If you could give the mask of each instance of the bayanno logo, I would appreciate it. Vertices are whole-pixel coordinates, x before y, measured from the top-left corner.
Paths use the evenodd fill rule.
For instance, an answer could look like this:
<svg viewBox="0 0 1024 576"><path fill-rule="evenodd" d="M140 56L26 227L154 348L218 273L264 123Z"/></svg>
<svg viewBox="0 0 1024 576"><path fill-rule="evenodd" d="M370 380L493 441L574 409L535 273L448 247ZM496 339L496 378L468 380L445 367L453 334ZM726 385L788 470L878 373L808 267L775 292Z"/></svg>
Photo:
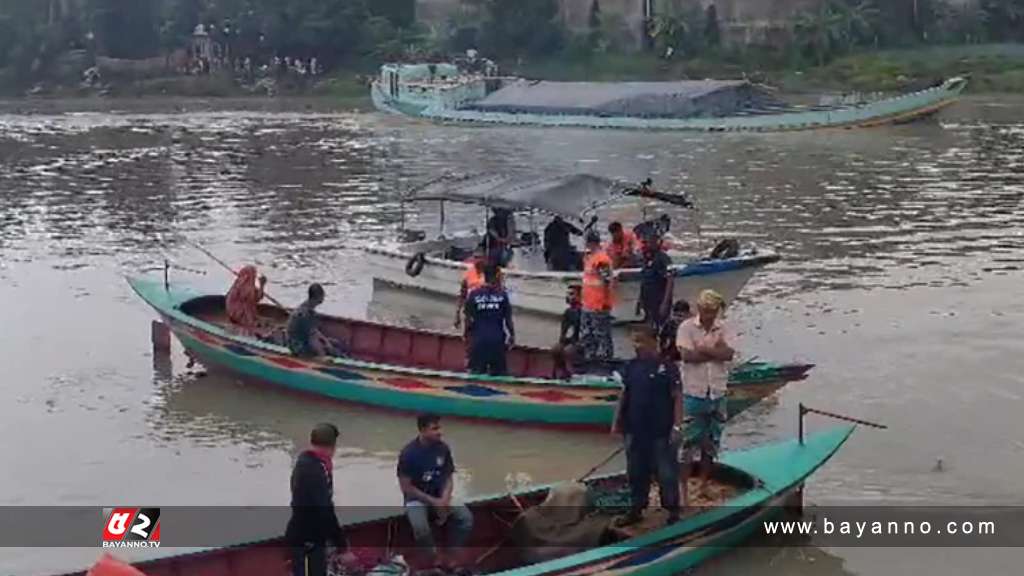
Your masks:
<svg viewBox="0 0 1024 576"><path fill-rule="evenodd" d="M137 508L119 507L117 508L105 508L103 512L104 522L102 542L102 548L158 548L160 544L160 508Z"/></svg>

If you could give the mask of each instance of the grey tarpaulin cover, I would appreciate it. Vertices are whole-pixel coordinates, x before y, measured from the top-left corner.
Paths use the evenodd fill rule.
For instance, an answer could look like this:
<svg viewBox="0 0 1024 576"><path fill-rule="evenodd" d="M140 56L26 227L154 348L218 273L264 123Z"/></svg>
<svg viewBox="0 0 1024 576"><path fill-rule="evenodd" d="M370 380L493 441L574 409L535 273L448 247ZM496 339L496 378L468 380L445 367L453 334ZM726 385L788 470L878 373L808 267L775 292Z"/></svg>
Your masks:
<svg viewBox="0 0 1024 576"><path fill-rule="evenodd" d="M520 80L512 82L482 99L466 105L465 109L519 114L615 116L648 117L669 117L718 116L735 114L743 109L774 101L766 92L745 81L697 80L658 82L565 82Z"/></svg>
<svg viewBox="0 0 1024 576"><path fill-rule="evenodd" d="M524 562L535 563L600 546L612 522L612 516L593 514L594 509L589 506L587 487L579 483L567 483L553 487L544 502L525 511L512 528L511 544L521 550Z"/></svg>

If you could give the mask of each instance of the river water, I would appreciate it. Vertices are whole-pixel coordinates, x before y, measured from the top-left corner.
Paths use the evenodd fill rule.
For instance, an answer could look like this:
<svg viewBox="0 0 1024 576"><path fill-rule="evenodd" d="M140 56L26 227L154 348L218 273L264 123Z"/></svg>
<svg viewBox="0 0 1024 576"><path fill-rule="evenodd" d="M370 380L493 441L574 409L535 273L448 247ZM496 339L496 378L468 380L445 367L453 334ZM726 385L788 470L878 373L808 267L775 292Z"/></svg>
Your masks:
<svg viewBox="0 0 1024 576"><path fill-rule="evenodd" d="M1024 307L1020 298L1024 240L1024 99L967 99L930 122L879 129L767 135L654 134L577 130L444 127L383 116L276 104L276 111L226 111L201 104L177 102L115 112L0 113L0 363L5 369L0 405L0 505L287 505L290 462L316 420L333 420L343 429L335 479L338 504L398 504L395 455L416 430L411 417L308 399L189 370L177 346L170 360L152 354L148 330L154 314L130 292L123 275L151 273L168 257L178 267L171 276L216 291L227 290L229 275L182 240L197 241L230 263L257 262L269 277L271 294L286 302L300 302L306 282L322 281L328 290L327 312L445 327L452 304L373 288L360 257L361 247L393 238L400 216L399 192L444 170L500 170L532 175L577 170L638 181L650 175L661 187L690 192L702 209L682 233L707 250L716 238L731 236L779 251L784 259L754 278L729 316L740 329L743 356L816 362L811 380L796 384L736 420L725 435L728 448L795 435L797 403L886 423L888 431L860 429L841 452L808 482L808 505L848 502L947 504L1020 504L1024 461L1024 356L1017 351ZM445 430L459 466L457 492L466 495L503 491L509 478L546 483L581 474L616 446L612 437L450 421ZM701 570L773 574L1020 573L1018 550L821 548L815 546L735 550ZM39 574L84 566L99 555L96 549L8 549L0 552L0 574ZM534 322L526 332L532 342L547 345L554 329ZM429 209L412 219L428 225L437 218Z"/></svg>

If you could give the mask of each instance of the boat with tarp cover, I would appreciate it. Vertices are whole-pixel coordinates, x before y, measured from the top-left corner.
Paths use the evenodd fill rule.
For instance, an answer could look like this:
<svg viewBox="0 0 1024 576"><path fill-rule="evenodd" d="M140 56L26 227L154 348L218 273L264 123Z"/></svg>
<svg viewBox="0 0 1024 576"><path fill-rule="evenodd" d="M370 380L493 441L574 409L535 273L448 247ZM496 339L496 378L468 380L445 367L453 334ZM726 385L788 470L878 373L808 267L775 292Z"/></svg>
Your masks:
<svg viewBox="0 0 1024 576"><path fill-rule="evenodd" d="M261 338L237 331L226 318L224 296L199 293L186 285L141 278L129 278L130 287L157 312L188 352L210 369L225 371L291 390L343 401L403 411L425 411L468 418L586 429L608 429L621 387L616 377L606 374L582 374L570 380L554 380L555 358L550 350L518 345L508 352L509 376L495 377L467 373L465 366L466 344L459 336L319 314L321 331L346 349L345 357L302 359L294 357L272 335L286 323L288 312L275 306L261 305L259 314L266 327ZM728 412L731 419L790 383L804 379L813 365L750 362L733 369L728 388Z"/></svg>
<svg viewBox="0 0 1024 576"><path fill-rule="evenodd" d="M628 488L624 473L602 476L583 481L524 488L500 495L476 497L467 503L474 518L474 529L466 550L474 573L507 576L580 576L601 574L619 576L669 576L681 573L740 544L761 530L762 523L800 509L804 482L838 452L854 430L853 425L839 425L797 438L724 453L713 471L707 490L695 497L678 522L667 526L662 512L655 512L657 499L642 523L622 529L613 522L614 515L622 512ZM281 537L141 562L134 565L147 576L284 576L290 573L290 551ZM343 527L359 565L343 572L332 568L332 574L409 576L411 571L404 559L416 555L410 528L400 510L371 508L372 518L351 520L361 510L349 508L340 517L349 520ZM255 520L237 522L219 538L227 540L244 525L269 525L268 519L253 512ZM160 522L170 522L174 509L165 509ZM275 523L283 527L288 509L281 509L285 515ZM244 509L232 513L244 517ZM66 576L85 576L85 571Z"/></svg>
<svg viewBox="0 0 1024 576"><path fill-rule="evenodd" d="M846 128L905 122L930 115L955 102L967 85L966 78L954 77L913 92L881 98L811 106L788 103L770 89L745 80L686 80L655 82L575 82L541 81L499 76L493 66L477 70L453 63L393 63L384 65L370 87L374 106L383 111L444 122L460 123L719 132L750 131L790 131L841 127Z"/></svg>
<svg viewBox="0 0 1024 576"><path fill-rule="evenodd" d="M676 264L672 266L675 299L694 303L701 290L716 289L729 302L735 298L757 270L780 259L775 252L754 245L738 246L734 252L700 256L682 251L683 243L671 235L671 219L666 212L654 219L649 207L670 206L679 209L693 208L691 200L685 195L655 190L650 180L639 185L588 174L570 174L526 179L506 174L445 174L404 194L403 207L413 203L422 216L425 206L437 205L440 222L436 236L429 238L425 230L409 230L404 215L398 241L364 248L373 278L379 282L449 296L457 294L472 251L483 243L487 220L494 209L503 209L526 219L531 228L518 236L510 263L503 271L504 283L514 307L544 314L559 315L564 311L566 289L582 284L582 271L548 271L540 229L543 220L558 216L584 230L598 225L598 210L632 207L640 200L645 222L666 224L669 255ZM641 271L637 267L616 270L616 303L611 315L619 322L639 321L636 304L640 294ZM451 205L478 207L478 227L473 226L473 213L448 218ZM462 224L452 232L449 220L456 220ZM577 239L576 251L583 252L581 238Z"/></svg>

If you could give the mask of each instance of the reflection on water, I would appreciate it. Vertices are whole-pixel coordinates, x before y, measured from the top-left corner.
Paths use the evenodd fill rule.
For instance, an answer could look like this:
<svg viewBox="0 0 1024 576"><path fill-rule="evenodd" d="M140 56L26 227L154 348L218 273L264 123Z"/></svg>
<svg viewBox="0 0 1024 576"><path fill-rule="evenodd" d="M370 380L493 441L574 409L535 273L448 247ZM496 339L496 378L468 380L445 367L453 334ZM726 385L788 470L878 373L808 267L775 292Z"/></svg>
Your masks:
<svg viewBox="0 0 1024 576"><path fill-rule="evenodd" d="M400 192L445 170L513 172L530 176L577 170L638 181L650 176L663 188L684 190L699 200L700 213L676 213L682 236L705 251L726 235L776 249L784 259L756 277L729 315L741 333L744 356L816 362L812 376L732 422L725 440L731 448L795 434L795 405L801 402L891 424L887 435L861 431L808 487L809 499L940 499L944 502L1000 500L1011 492L1004 479L1022 475L1018 420L1024 369L1014 349L1024 311L1017 298L1024 233L1024 129L1017 100L968 101L944 112L939 121L881 129L766 135L719 135L444 127L376 115L205 111L191 114L104 114L0 115L0 300L0 326L0 361L10 372L0 410L0 433L15 439L30 431L35 441L0 444L0 460L13 464L0 482L5 504L121 503L161 497L163 505L286 503L290 461L315 421L330 420L343 427L336 496L342 504L397 501L393 459L416 430L411 416L322 401L220 376L187 371L179 349L171 360L152 356L148 342L151 314L121 279L159 266L165 257L202 275L175 268L171 278L221 292L231 283L227 274L183 241L197 241L230 263L256 262L268 276L273 296L296 304L312 279L328 287L326 311L448 330L453 316L452 301L375 289L359 256L360 247L390 240L401 217ZM469 495L503 491L508 475L548 482L580 474L604 457L618 440L602 434L576 434L451 420L444 423L459 465L459 490ZM805 574L892 573L851 550L836 556L810 549L743 551L720 560L717 568ZM551 320L522 317L522 340L548 346L556 333ZM2 563L21 573L35 573L61 558L27 554ZM414 226L437 223L435 206L410 215ZM65 446L74 444L57 459L39 457L37 446ZM613 207L610 214L634 221L641 211L635 205ZM449 221L480 223L476 212ZM939 457L948 463L946 472L931 472Z"/></svg>

